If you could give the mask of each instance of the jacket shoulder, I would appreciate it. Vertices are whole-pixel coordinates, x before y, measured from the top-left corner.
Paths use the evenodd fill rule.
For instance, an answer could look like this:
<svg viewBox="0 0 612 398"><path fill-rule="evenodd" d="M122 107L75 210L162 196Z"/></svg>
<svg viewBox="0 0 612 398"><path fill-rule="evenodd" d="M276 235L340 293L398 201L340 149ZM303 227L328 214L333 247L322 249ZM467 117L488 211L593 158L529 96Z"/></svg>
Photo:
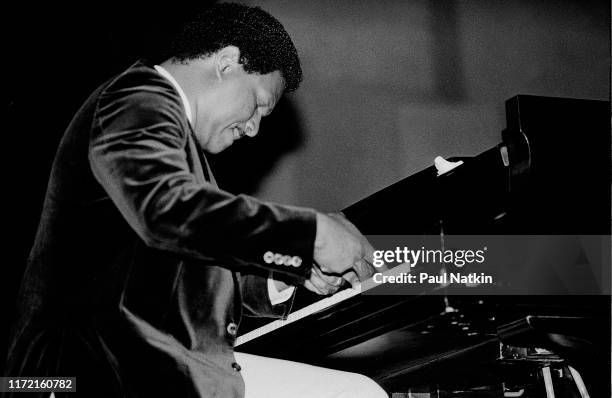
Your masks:
<svg viewBox="0 0 612 398"><path fill-rule="evenodd" d="M128 116L130 114L136 115L144 121L151 117L153 118L162 117L166 120L170 120L182 125L186 122L186 115L180 96L171 82L161 75L151 66L138 62L109 81L99 94L95 110L95 118L103 125L105 121L114 120L118 113Z"/></svg>
<svg viewBox="0 0 612 398"><path fill-rule="evenodd" d="M179 94L170 82L157 71L154 67L141 62L137 62L109 81L102 93L102 95L124 90L137 90L168 95L175 99L180 100Z"/></svg>

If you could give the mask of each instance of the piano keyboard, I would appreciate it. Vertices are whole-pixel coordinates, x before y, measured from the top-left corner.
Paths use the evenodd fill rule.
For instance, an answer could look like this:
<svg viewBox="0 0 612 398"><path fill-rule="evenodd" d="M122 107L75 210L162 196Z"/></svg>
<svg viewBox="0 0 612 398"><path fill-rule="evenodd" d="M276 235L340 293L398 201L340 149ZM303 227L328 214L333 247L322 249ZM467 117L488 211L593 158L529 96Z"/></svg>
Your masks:
<svg viewBox="0 0 612 398"><path fill-rule="evenodd" d="M286 320L277 320L237 337L235 345L236 347L240 345L264 335L275 330L330 307L351 297L353 297L361 293L361 285L358 285L357 288L351 288L343 290L329 297L325 298L294 312L290 313Z"/></svg>
<svg viewBox="0 0 612 398"><path fill-rule="evenodd" d="M294 312L290 313L286 320L277 320L239 336L236 340L235 347L260 337L268 333L330 307L336 304L348 299L377 286L377 284L371 278L363 281L355 288L351 288L343 290L329 297L325 298ZM385 271L381 274L388 276L411 272L412 270L409 263L403 263Z"/></svg>

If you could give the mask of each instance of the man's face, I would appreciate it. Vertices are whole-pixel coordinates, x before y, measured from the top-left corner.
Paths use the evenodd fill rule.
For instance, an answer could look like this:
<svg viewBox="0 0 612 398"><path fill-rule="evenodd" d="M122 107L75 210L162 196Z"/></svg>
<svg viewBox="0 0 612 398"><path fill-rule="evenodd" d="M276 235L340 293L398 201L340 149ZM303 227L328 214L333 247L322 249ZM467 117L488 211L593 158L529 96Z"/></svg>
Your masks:
<svg viewBox="0 0 612 398"><path fill-rule="evenodd" d="M279 71L263 75L255 73L245 73L241 66L227 74L211 92L201 94L207 97L209 101L203 101L196 106L197 113L194 127L198 141L203 149L210 153L218 153L226 149L237 140L245 136L254 137L258 132L261 118L271 112L283 93L284 87L284 81Z"/></svg>

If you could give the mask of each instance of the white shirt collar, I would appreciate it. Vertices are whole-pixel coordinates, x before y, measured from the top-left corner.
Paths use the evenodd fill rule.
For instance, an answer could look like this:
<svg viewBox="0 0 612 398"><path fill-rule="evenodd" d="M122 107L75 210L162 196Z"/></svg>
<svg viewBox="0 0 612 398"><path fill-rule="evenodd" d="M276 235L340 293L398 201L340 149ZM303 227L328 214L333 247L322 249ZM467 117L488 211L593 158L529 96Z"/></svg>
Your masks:
<svg viewBox="0 0 612 398"><path fill-rule="evenodd" d="M158 65L154 65L154 68L164 77L171 82L171 83L175 88L177 90L182 101L187 118L192 125L193 123L191 109L190 104L184 92L178 83L174 78L167 70L162 67Z"/></svg>

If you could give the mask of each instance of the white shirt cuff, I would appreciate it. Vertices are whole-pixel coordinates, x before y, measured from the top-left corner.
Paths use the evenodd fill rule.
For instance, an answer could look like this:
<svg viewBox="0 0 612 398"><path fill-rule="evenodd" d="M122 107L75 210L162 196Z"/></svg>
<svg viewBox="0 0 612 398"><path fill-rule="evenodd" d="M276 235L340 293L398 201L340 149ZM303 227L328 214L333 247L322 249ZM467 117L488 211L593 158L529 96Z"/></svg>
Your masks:
<svg viewBox="0 0 612 398"><path fill-rule="evenodd" d="M291 298L295 289L295 286L291 286L284 290L280 292L277 289L273 278L267 278L268 294L272 305L276 305L284 302Z"/></svg>

